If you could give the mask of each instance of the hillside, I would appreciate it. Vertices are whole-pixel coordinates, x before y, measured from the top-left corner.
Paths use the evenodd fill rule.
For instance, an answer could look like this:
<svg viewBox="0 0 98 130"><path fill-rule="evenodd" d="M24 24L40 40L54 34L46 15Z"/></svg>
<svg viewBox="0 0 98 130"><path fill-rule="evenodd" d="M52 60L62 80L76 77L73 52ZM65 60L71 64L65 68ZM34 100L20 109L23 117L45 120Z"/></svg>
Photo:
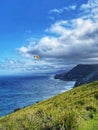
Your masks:
<svg viewBox="0 0 98 130"><path fill-rule="evenodd" d="M89 84L82 85L82 86L74 88L71 90L67 92L60 94L45 101L37 103L37 104L30 106L18 111L4 117L0 118L0 130L98 130L98 81L96 81Z"/></svg>
<svg viewBox="0 0 98 130"><path fill-rule="evenodd" d="M75 87L76 86L77 86L81 85L85 83L88 83L93 81L98 80L98 64L80 64L76 66L66 73L56 75L55 78L57 79L61 79L67 81L76 81Z"/></svg>

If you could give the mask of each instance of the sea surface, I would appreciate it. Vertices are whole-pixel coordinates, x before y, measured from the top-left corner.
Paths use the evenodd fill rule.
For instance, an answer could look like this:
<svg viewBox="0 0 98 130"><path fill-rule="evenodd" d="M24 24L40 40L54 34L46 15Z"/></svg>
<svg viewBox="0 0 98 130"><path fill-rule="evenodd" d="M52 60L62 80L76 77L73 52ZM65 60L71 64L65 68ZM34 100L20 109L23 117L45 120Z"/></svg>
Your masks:
<svg viewBox="0 0 98 130"><path fill-rule="evenodd" d="M46 99L63 92L69 90L73 87L75 82L69 82L53 79L54 78L50 75L46 76L46 75L44 76L12 76L0 77L0 116L3 116L12 112L17 108L22 108L26 106L28 106L37 102L37 101L41 101Z"/></svg>

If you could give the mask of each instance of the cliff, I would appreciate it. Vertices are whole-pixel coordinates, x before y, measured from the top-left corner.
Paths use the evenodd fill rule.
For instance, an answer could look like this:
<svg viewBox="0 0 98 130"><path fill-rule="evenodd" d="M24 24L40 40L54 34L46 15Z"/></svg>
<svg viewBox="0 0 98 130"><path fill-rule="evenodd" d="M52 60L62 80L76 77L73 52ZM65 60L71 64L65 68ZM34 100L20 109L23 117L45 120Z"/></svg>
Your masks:
<svg viewBox="0 0 98 130"><path fill-rule="evenodd" d="M55 79L59 79L67 81L76 81L75 87L81 85L85 83L88 83L93 81L98 80L98 64L80 64L76 66L69 71L69 72L61 74L55 75Z"/></svg>

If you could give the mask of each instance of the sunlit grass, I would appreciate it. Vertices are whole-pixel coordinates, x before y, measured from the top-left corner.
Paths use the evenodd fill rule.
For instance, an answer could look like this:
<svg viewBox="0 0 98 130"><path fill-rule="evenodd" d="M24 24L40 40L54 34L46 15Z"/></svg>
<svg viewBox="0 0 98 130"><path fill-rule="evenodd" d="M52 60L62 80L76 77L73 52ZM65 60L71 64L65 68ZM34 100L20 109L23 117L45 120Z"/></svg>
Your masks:
<svg viewBox="0 0 98 130"><path fill-rule="evenodd" d="M31 106L18 111L6 116L1 118L0 121L0 130L98 130L98 87L98 83L97 81L92 83L80 86L69 91L58 95L45 101L37 103L37 104Z"/></svg>
<svg viewBox="0 0 98 130"><path fill-rule="evenodd" d="M78 130L98 130L98 113L94 115L93 119L90 120L90 119L82 124Z"/></svg>

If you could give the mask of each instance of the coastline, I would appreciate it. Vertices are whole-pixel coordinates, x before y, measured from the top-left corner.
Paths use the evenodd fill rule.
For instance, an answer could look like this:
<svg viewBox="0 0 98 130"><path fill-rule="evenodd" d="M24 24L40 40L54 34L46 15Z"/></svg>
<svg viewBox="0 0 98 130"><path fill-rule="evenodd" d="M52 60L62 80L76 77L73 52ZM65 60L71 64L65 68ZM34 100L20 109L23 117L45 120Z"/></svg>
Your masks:
<svg viewBox="0 0 98 130"><path fill-rule="evenodd" d="M32 104L25 106L21 108L17 108L13 109L13 111L8 113L8 114L1 116L0 117L1 118L5 117L16 112L24 109L25 108L27 108L33 105L35 105L39 103L43 102L55 97L55 96L59 96L57 95L62 94L74 88L69 85L69 89L61 90L61 92L56 95L51 96L46 98L42 100L37 101ZM71 81L72 83L74 82L72 81ZM66 82L68 81L63 81ZM68 82L68 84L69 84L69 83Z"/></svg>
<svg viewBox="0 0 98 130"><path fill-rule="evenodd" d="M9 82L9 80L5 80L7 81L5 84L5 82L1 85L5 85L6 86L2 88L5 90L2 90L6 93L3 94L1 90L2 96L1 94L2 98L1 100L3 104L1 104L0 109L1 107L1 112L0 117L7 115L14 112L15 110L19 109L23 109L25 107L31 106L31 105L36 103L37 102L43 101L50 98L62 93L69 90L73 88L73 84L75 83L71 82L72 83L64 81L54 79L54 75L50 75L50 77L49 75L47 79L45 76L45 81L43 82L47 82L46 83L42 85L42 80L44 79L40 79L38 76L38 79L35 79L36 83L39 81L37 80L41 80L41 86L40 90L36 90L36 94L33 90L28 93L27 90L31 86L32 86L32 84L31 79L30 81L29 83L29 79L28 82L26 78L26 80L25 87L21 86L21 89L19 86L21 85L19 85L20 83L16 80L15 79L13 83L11 80L11 77ZM10 111L6 109L8 108L8 107L6 103L8 103L8 101L11 101L13 104L14 105L10 107ZM6 90L3 88L7 88L7 86L10 90L10 92L8 89L9 95ZM9 83L13 84L12 85L11 89L10 88ZM4 97L4 95L7 96L9 98L7 99ZM39 89L38 86L33 87L37 89ZM21 96L21 98L16 97L17 96L19 96L17 95ZM14 85L16 85L16 88L13 88ZM19 93L18 90L17 91L15 90L19 88ZM24 97L25 98L26 98L26 102L25 103ZM22 82L24 82L25 80L22 79ZM36 97L32 96L34 95L34 92ZM3 97L6 99L3 100ZM30 83L31 82L31 85L29 86ZM30 103L28 103L26 104L27 101L28 102ZM24 91L22 90L27 89ZM13 98L11 96L12 94ZM31 96L29 97L26 96ZM18 104L19 101L19 106ZM2 112L5 111L7 112ZM35 84L37 85L39 84ZM18 88L17 87L18 84ZM13 89L14 89L15 89L14 91ZM41 92L41 96L40 94ZM22 97L21 95L22 93ZM4 104L4 108L3 106ZM21 92L22 91L24 92ZM14 95L15 93L15 96ZM20 99L22 100L19 100ZM32 101L29 101L30 100Z"/></svg>
<svg viewBox="0 0 98 130"><path fill-rule="evenodd" d="M95 117L97 120L98 118L96 118L98 114L98 92L98 81L87 84L86 84L68 91L57 95L48 99L29 106L25 108L18 111L12 113L6 116L0 118L0 128L7 129L7 130L16 129L28 129L32 130L36 128L37 130L47 129L47 128L52 130L53 128L58 129L64 128L65 129L70 129L72 128L77 129L77 126L81 127L87 124L88 121L95 121ZM96 126L98 122L95 122L95 124ZM90 124L88 124L88 129L90 126ZM90 96L90 97L88 96L89 94ZM82 116L85 115L87 116Z"/></svg>

